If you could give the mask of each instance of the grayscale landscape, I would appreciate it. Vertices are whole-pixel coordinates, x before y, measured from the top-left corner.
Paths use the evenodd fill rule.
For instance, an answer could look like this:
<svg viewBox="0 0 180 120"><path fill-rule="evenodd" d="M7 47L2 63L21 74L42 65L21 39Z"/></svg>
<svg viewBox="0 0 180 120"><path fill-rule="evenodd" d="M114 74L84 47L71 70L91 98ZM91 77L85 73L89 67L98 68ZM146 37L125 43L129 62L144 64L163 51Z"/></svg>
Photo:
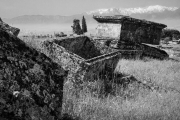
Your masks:
<svg viewBox="0 0 180 120"><path fill-rule="evenodd" d="M62 1L56 0L52 1L44 0L31 1L25 0L10 1L0 0L0 120L179 120L180 118L180 25L180 1L176 0L153 0L149 1L145 0L115 0L111 1L107 0L94 0L90 1L86 0L73 0Z"/></svg>

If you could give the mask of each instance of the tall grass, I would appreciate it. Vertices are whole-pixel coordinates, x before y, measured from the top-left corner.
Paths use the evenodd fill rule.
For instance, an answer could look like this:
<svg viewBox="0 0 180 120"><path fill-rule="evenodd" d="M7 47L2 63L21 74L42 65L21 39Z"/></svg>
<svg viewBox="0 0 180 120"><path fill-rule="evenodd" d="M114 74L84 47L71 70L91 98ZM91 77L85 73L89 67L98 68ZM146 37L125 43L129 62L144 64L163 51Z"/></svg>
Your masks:
<svg viewBox="0 0 180 120"><path fill-rule="evenodd" d="M180 62L169 61L163 60L165 61L151 60L147 62L144 62L140 60L135 60L137 61L131 60L120 60L116 69L117 72L120 72L126 74L130 74L134 76L137 79L141 81L147 83L145 82L150 82L166 88L173 88L180 91L180 77L179 79L180 73Z"/></svg>
<svg viewBox="0 0 180 120"><path fill-rule="evenodd" d="M168 61L149 60L145 62L141 60L127 60L121 59L116 68L115 72L123 74L133 75L136 79L145 83L150 83L161 87L167 89L167 91L155 91L157 90L152 91L140 85L130 85L125 91L120 85L114 88L116 92L122 93L127 92L127 94L136 94L133 98L129 98L125 97L126 94L120 94L110 95L102 97L97 96L94 94L103 94L102 89L102 84L101 80L97 81L93 83L86 83L83 90L79 91L79 97L77 98L74 94L74 90L73 86L71 82L66 82L64 86L64 91L63 113L67 113L75 117L77 116L83 120L180 120L180 93L177 91L180 91L180 62ZM37 49L40 47L41 41L37 41L33 38L24 41L31 46ZM96 87L96 93L92 92L87 86Z"/></svg>
<svg viewBox="0 0 180 120"><path fill-rule="evenodd" d="M64 93L64 97L63 112L71 114L75 116L78 116L84 120L154 120L158 119L163 120L180 120L180 93L174 91L168 90L167 92L151 91L145 88L139 89L135 89L137 90L133 92L137 92L141 93L133 99L124 99L124 96L117 95L115 96L110 95L102 98L96 97L93 94L93 93L85 89L80 92L80 98L75 98L71 92L65 87ZM151 60L147 62L140 60L120 60L116 69L116 73L117 72L125 74L132 74L136 78L141 81L150 81L153 83L163 87L170 87L178 90L180 89L178 86L180 83L178 76L180 75L180 63L171 61L165 61ZM123 89L117 88L117 90L121 91Z"/></svg>

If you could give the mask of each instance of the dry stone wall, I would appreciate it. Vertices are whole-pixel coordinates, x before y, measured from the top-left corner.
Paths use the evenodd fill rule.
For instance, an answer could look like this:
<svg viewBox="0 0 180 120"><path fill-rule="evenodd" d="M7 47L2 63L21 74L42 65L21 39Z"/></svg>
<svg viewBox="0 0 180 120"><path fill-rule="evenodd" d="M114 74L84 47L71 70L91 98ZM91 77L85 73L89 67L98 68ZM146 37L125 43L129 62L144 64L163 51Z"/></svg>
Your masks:
<svg viewBox="0 0 180 120"><path fill-rule="evenodd" d="M67 75L67 73L61 66L54 62L43 54L36 51L36 50L29 47L22 41L18 38L0 29L0 119L13 120L56 120L61 118L61 112L63 93L63 82Z"/></svg>

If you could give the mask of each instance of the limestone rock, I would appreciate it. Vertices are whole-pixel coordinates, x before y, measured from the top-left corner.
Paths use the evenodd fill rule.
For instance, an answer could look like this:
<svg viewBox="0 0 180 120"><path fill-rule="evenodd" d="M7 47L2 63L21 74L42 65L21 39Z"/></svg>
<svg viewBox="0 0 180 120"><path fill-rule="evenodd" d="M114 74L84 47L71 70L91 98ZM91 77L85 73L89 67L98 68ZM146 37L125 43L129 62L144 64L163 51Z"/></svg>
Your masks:
<svg viewBox="0 0 180 120"><path fill-rule="evenodd" d="M60 119L62 103L63 93L63 82L67 74L62 67L55 63L49 58L43 54L38 52L34 49L29 47L22 41L18 38L0 29L0 118L8 120L55 120Z"/></svg>

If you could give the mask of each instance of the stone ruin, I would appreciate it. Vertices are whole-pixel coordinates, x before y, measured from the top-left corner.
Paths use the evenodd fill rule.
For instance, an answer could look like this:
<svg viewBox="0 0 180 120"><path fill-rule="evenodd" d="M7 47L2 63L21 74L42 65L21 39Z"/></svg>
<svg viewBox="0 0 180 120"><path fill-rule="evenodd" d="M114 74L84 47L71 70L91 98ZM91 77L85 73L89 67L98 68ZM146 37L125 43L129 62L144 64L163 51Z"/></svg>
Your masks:
<svg viewBox="0 0 180 120"><path fill-rule="evenodd" d="M163 28L167 27L166 25L149 21L132 18L128 16L118 15L114 16L93 16L94 19L98 21L97 34L97 38L95 39L99 40L99 39L105 43L103 44L107 44L115 49L124 50L127 52L125 53L131 54L132 51L136 51L141 54L140 57L150 57L160 59L166 59L170 56L164 51L159 49L155 46L151 46L154 45L159 45L160 41L161 33ZM114 45L112 47L111 41L116 41ZM127 54L122 54L122 56L123 56Z"/></svg>
<svg viewBox="0 0 180 120"><path fill-rule="evenodd" d="M63 83L67 76L67 72L59 65L53 61L45 55L39 52L34 49L27 46L23 41L16 37L17 33L14 35L10 34L8 30L4 30L4 28L0 27L0 120L56 120L61 118L61 113L63 93ZM14 28L9 26L8 26L10 28Z"/></svg>
<svg viewBox="0 0 180 120"><path fill-rule="evenodd" d="M79 23L79 20L78 19L74 19L73 22L73 26L71 26L73 29L73 33L79 35L83 34L81 27Z"/></svg>
<svg viewBox="0 0 180 120"><path fill-rule="evenodd" d="M86 36L71 37L63 38L57 38L53 40L43 42L42 46L37 50L28 46L21 40L16 36L18 32L12 34L11 30L14 27L8 26L10 29L4 29L8 27L0 27L0 68L1 66L0 75L0 106L1 104L0 113L0 119L14 120L17 119L33 120L37 119L48 120L53 120L61 119L61 113L63 93L63 89L64 81L72 81L75 88L81 88L82 83L91 80L97 80L100 74L106 75L107 70L113 73L116 66L121 56L121 54L118 50L105 46L98 42Z"/></svg>
<svg viewBox="0 0 180 120"><path fill-rule="evenodd" d="M3 22L1 18L0 19L0 29L5 31L16 36L18 36L18 35L20 31L20 29L13 27L9 26L7 23Z"/></svg>
<svg viewBox="0 0 180 120"><path fill-rule="evenodd" d="M163 28L167 27L166 25L149 21L145 20L142 20L134 18L127 16L120 15L116 15L114 16L93 16L94 19L98 21L97 34L97 36L108 37L114 38L119 40L120 41L132 41L138 43L146 43L158 45L160 41L161 33Z"/></svg>
<svg viewBox="0 0 180 120"><path fill-rule="evenodd" d="M86 36L77 36L79 37L74 37L62 39L55 39L51 41L45 41L41 47L42 48L42 52L50 58L55 62L62 66L64 70L68 71L68 80L72 81L73 82L75 87L79 88L82 84L83 82L91 80L96 80L100 73L107 70L108 69L113 73L116 66L121 56L121 54L118 50L112 49L97 42Z"/></svg>
<svg viewBox="0 0 180 120"><path fill-rule="evenodd" d="M139 57L144 53L141 49L137 50L119 50L119 48L115 48L109 47L103 44L96 38L91 38L86 36L82 36L61 38L57 38L43 42L37 52L35 49L29 47L17 37L20 30L16 29L5 24L1 20L0 35L0 65L1 69L0 72L0 106L1 104L0 113L0 119L6 119L10 120L21 119L29 120L30 119L34 120L38 119L47 120L56 120L61 118L61 113L63 93L63 87L64 81L72 81L75 88L81 88L84 82L89 81L94 81L98 79L98 77L106 78L107 76L112 77L113 74L119 59L125 56L130 57L130 56ZM127 30L122 26L119 27L119 22L116 18L112 20L118 22L118 24L111 24L104 23L99 26L99 32L102 36L106 36L105 31L108 35L111 35L117 38L124 38L123 34L120 34L120 31L124 30L128 34L129 29ZM74 21L73 31L79 35L81 30L79 26L78 28L80 22ZM153 44L156 44L158 40L153 40ZM111 23L112 18L106 19ZM99 21L102 20L101 17L97 17ZM131 19L126 17L123 19ZM144 23L138 22L142 25ZM106 85L107 81L104 81ZM105 30L100 30L105 28ZM135 31L132 35L136 33Z"/></svg>

